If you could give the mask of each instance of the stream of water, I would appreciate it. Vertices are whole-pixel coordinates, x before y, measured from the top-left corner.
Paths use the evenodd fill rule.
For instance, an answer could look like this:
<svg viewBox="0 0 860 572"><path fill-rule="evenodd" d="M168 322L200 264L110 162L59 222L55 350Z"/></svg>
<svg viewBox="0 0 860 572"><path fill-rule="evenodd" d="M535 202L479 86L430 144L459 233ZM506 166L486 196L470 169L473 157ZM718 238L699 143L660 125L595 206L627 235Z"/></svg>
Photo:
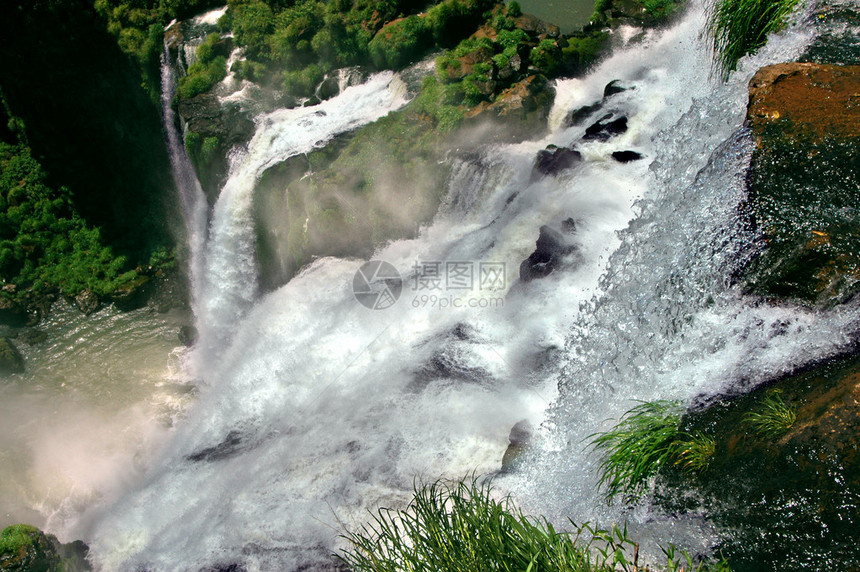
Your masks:
<svg viewBox="0 0 860 572"><path fill-rule="evenodd" d="M773 40L723 85L712 77L710 55L701 37L704 10L696 5L672 26L620 47L585 78L558 81L549 134L543 140L481 147L451 156L446 198L436 218L415 239L392 242L373 255L400 274L403 282L377 280L371 287L384 288L398 300L370 310L355 297L356 271L367 261L319 258L279 290L263 295L258 285L251 203L255 184L265 169L405 105L407 92L397 74L381 73L316 106L276 111L257 117L255 134L247 149L232 156L230 174L207 224L206 205L175 130L169 139L177 181L185 194L194 302L201 342L179 364L185 376L199 381L198 394L182 420L141 457L140 468L101 497L55 521L54 532L91 542L93 562L102 570L197 570L238 564L249 570L322 569L339 546L338 534L368 520L368 510L407 503L415 480L498 472L512 426L525 418L538 429L538 445L521 471L496 481L532 511L558 521L629 522L649 539L707 550L714 534L701 519L661 517L645 505L629 509L605 506L596 488L595 462L583 442L639 400L676 399L688 404L720 392L745 389L791 368L840 350L858 328L856 307L818 314L788 306L772 307L745 296L729 280L752 240L737 215L752 144L742 128L749 78L759 66L796 57L812 33L799 25ZM542 225L558 229L570 218L576 230L563 235L574 251L546 279L521 282L519 264L532 253ZM550 144L577 147L584 161L556 175L536 176L535 155ZM628 119L628 131L604 141L583 139L586 127L608 113ZM615 79L627 90L613 95L579 125L567 126L570 111L602 100L604 86ZM169 109L173 81L165 64L165 124L175 129ZM625 164L611 159L613 151L642 153L644 159Z"/></svg>

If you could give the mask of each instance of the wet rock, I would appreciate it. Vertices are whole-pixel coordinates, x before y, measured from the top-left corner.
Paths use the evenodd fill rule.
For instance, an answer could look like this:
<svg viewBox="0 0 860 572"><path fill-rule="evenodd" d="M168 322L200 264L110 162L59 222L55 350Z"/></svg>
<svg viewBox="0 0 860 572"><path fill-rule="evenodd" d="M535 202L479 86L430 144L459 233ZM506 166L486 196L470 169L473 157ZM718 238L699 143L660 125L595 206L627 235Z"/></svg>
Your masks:
<svg viewBox="0 0 860 572"><path fill-rule="evenodd" d="M533 170L543 175L555 175L564 170L569 169L581 162L582 158L581 153L576 150L562 147L560 148L550 144L546 149L539 151L536 158Z"/></svg>
<svg viewBox="0 0 860 572"><path fill-rule="evenodd" d="M124 311L130 311L144 306L148 300L151 283L151 277L144 275L139 275L133 280L116 288L110 295L110 299L119 310Z"/></svg>
<svg viewBox="0 0 860 572"><path fill-rule="evenodd" d="M744 272L745 287L756 294L802 301L819 306L829 306L846 301L860 291L860 215L855 207L860 201L860 160L856 151L860 138L860 66L843 66L791 63L764 67L751 79L748 120L756 145L747 179L749 200L747 206L751 221L764 235L760 251Z"/></svg>
<svg viewBox="0 0 860 572"><path fill-rule="evenodd" d="M8 298L0 296L0 324L18 327L25 325L28 320L28 314L26 310L20 303Z"/></svg>
<svg viewBox="0 0 860 572"><path fill-rule="evenodd" d="M567 243L563 234L545 225L540 228L539 238L536 242L536 250L525 260L520 264L520 277L522 281L527 282L548 276L559 264L563 257L575 251L576 247Z"/></svg>
<svg viewBox="0 0 860 572"><path fill-rule="evenodd" d="M616 94L621 93L628 90L630 88L623 87L621 84L621 80L613 80L606 85L604 89L603 95L604 99Z"/></svg>
<svg viewBox="0 0 860 572"><path fill-rule="evenodd" d="M626 150L624 151L619 151L613 152L611 156L615 160L621 163L627 163L635 161L640 160L645 156L635 151Z"/></svg>
<svg viewBox="0 0 860 572"><path fill-rule="evenodd" d="M606 141L612 137L624 133L627 129L627 117L620 117L611 121L612 114L608 114L587 128L583 140L588 141L593 140Z"/></svg>
<svg viewBox="0 0 860 572"><path fill-rule="evenodd" d="M74 297L73 301L75 306L85 315L89 315L95 312L101 308L101 302L98 295L89 289L84 289Z"/></svg>
<svg viewBox="0 0 860 572"><path fill-rule="evenodd" d="M24 373L24 358L11 340L7 337L5 338L0 338L0 374Z"/></svg>
<svg viewBox="0 0 860 572"><path fill-rule="evenodd" d="M316 90L315 95L320 100L326 100L336 96L340 93L340 89L338 77L334 76L329 76L322 81Z"/></svg>
<svg viewBox="0 0 860 572"><path fill-rule="evenodd" d="M185 325L179 328L178 335L178 339L184 346L188 347L193 346L197 342L199 335L198 330L193 326L189 325Z"/></svg>
<svg viewBox="0 0 860 572"><path fill-rule="evenodd" d="M582 122L602 107L601 101L593 104L580 107L572 111L565 123L568 127L580 124Z"/></svg>
<svg viewBox="0 0 860 572"><path fill-rule="evenodd" d="M205 448L186 457L187 460L195 462L208 462L222 460L233 456L241 451L244 440L242 434L238 431L234 430L229 432L221 442L214 446Z"/></svg>
<svg viewBox="0 0 860 572"><path fill-rule="evenodd" d="M533 429L528 420L521 420L513 426L509 436L509 444L503 456L501 472L506 473L515 471L522 462L523 457L532 441Z"/></svg>
<svg viewBox="0 0 860 572"><path fill-rule="evenodd" d="M21 341L31 346L43 343L47 340L47 333L42 330L31 328L23 331L19 336Z"/></svg>

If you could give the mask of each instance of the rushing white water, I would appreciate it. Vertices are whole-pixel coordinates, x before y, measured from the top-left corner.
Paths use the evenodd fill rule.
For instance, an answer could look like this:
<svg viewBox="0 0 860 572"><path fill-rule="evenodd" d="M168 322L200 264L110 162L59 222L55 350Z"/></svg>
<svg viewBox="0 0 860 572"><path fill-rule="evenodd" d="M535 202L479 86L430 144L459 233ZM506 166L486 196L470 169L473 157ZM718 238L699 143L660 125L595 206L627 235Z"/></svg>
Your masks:
<svg viewBox="0 0 860 572"><path fill-rule="evenodd" d="M306 153L328 141L333 137L379 118L404 104L406 95L403 83L393 73L379 73L364 84L347 89L338 96L315 106L274 111L258 118L258 128L246 151L240 152L232 157L229 177L216 203L205 255L206 279L201 291L198 324L201 334L201 359L205 364L221 352L233 329L258 297L257 262L255 256L255 237L252 218L253 190L259 177L266 169L295 155Z"/></svg>
<svg viewBox="0 0 860 572"><path fill-rule="evenodd" d="M752 384L786 368L837 350L857 327L849 310L819 315L789 307L770 308L742 296L726 278L747 242L735 215L750 144L737 131L743 120L747 80L756 66L793 56L807 38L800 29L785 34L723 86L710 81L710 57L700 41L702 10L693 8L679 23L613 55L586 78L559 82L551 134L541 141L486 148L452 159L448 194L437 218L416 239L393 242L375 254L406 277L399 302L387 310L368 310L352 296L353 277L361 262L329 258L317 260L281 289L259 297L250 206L255 182L266 168L398 107L404 100L391 74L377 75L319 106L275 112L259 118L257 132L246 153L235 156L210 228L197 314L203 339L196 352L195 374L206 382L197 402L163 453L151 464L143 483L113 505L87 513L74 532L92 541L93 560L104 570L191 570L237 563L249 570L322 569L344 528L367 520L367 509L405 503L414 480L497 471L511 427L522 418L544 425L542 447L525 474L505 481L529 506L555 518L619 520L623 513L604 509L596 492L593 462L581 441L639 399L672 398L688 402L740 382ZM541 225L559 226L567 218L575 219L578 255L545 279L526 283L517 281L518 264L532 252ZM419 291L433 262L460 262L479 272L482 264L505 264L506 282L501 291L483 290L479 280L464 290ZM533 177L534 155L549 144L578 146L585 161L558 176ZM632 89L613 96L583 126L563 127L562 117L573 108L600 100L605 83L616 78ZM581 141L586 126L608 111L629 117L629 130L606 141ZM706 531L670 523L654 536L677 541L676 527L707 545ZM645 160L623 165L609 158L613 151L631 149L643 153ZM628 517L642 522L650 517L645 510Z"/></svg>

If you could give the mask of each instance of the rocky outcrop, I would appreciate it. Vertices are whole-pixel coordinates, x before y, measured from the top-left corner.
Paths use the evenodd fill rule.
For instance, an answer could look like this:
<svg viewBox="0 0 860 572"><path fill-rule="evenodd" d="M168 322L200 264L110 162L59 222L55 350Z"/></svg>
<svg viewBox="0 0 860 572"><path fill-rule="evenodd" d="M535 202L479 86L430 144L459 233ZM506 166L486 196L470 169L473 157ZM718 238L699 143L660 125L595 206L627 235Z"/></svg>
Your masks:
<svg viewBox="0 0 860 572"><path fill-rule="evenodd" d="M465 117L467 123L476 124L488 120L504 126L500 132L508 139L519 140L527 136L533 135L545 129L544 123L554 99L554 89L543 75L531 75L499 93L492 103L483 102L466 112Z"/></svg>
<svg viewBox="0 0 860 572"><path fill-rule="evenodd" d="M562 147L560 148L550 144L546 149L539 151L535 160L534 171L543 175L554 175L564 170L569 169L582 161L582 156L580 152L576 150Z"/></svg>
<svg viewBox="0 0 860 572"><path fill-rule="evenodd" d="M781 379L774 385L761 387L748 394L723 398L707 407L688 414L680 426L689 434L705 435L713 439L713 452L706 468L696 476L697 497L705 504L709 520L735 531L720 549L736 569L784 570L786 561L839 562L848 569L857 564L856 498L860 495L860 447L856 439L860 426L860 356L828 361L809 371ZM750 414L768 414L767 404L776 402L795 415L778 430L766 435L751 422ZM658 494L658 503L673 512L685 502L683 493L673 496L669 488ZM681 476L679 468L671 467L664 473L667 485L677 484L690 476ZM776 526L784 538L804 539L798 543L762 540L773 533Z"/></svg>
<svg viewBox="0 0 860 572"><path fill-rule="evenodd" d="M860 218L855 207L860 203L860 164L856 150L860 139L860 66L839 66L804 63L788 63L763 68L751 79L748 120L756 145L748 178L749 210L752 221L764 235L765 246L746 272L747 287L754 292L768 296L794 299L825 306L845 301L860 289Z"/></svg>
<svg viewBox="0 0 860 572"><path fill-rule="evenodd" d="M24 358L10 338L5 337L0 339L0 375L24 372Z"/></svg>

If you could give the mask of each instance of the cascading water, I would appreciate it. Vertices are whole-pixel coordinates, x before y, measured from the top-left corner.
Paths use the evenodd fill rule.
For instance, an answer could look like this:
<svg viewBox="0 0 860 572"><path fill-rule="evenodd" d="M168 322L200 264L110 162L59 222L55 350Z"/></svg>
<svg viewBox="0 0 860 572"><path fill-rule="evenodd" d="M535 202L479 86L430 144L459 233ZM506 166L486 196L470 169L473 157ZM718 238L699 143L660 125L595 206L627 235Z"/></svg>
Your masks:
<svg viewBox="0 0 860 572"><path fill-rule="evenodd" d="M523 418L542 425L543 447L524 472L503 481L532 507L554 518L613 520L624 515L601 507L592 460L584 451L583 439L629 407L632 399L675 398L686 402L724 390L736 379L751 385L778 371L838 349L856 325L849 310L821 314L764 306L743 297L726 279L746 242L736 214L750 145L741 132L748 77L756 66L792 56L808 38L801 28L788 32L722 86L709 80L710 60L698 36L703 28L702 9L693 7L679 23L618 51L586 78L559 82L551 133L544 140L481 148L477 153L453 158L447 196L437 217L416 239L393 242L375 254L405 277L399 302L385 310L368 310L353 297L352 285L359 261L318 259L278 291L259 296L250 205L254 186L264 169L400 107L404 101L393 74L380 74L318 106L279 111L260 117L248 150L233 157L229 179L219 198L200 263L202 278L196 286L201 342L196 351L195 374L206 382L199 399L139 486L114 505L85 515L74 532L92 541L93 559L103 569L198 569L238 564L250 570L323 568L343 529L368 520L366 510L406 502L414 480L497 471L511 426ZM576 253L545 279L526 283L516 280L520 262L531 254L541 225L557 226L572 217ZM535 177L534 156L549 144L578 146L584 162L556 176ZM430 270L447 264L464 264L474 272L471 288L429 290ZM581 126L565 127L562 119L571 109L600 100L606 83L617 78L629 89L605 99L603 108ZM607 140L582 141L585 127L606 113L628 117L628 131ZM483 288L481 266L504 270L506 285L499 291ZM634 149L646 159L626 165L611 160L611 152ZM686 525L680 527L707 545L706 532ZM670 525L654 533L662 540L679 538Z"/></svg>
<svg viewBox="0 0 860 572"><path fill-rule="evenodd" d="M208 213L208 207L205 195L184 145L184 141L177 125L172 103L176 92L176 81L168 46L165 44L161 62L161 72L162 92L161 96L162 118L167 140L167 147L175 182L180 195L189 251L190 271L193 297L192 304L195 310L195 314L199 314L197 293L203 278L202 254L205 249Z"/></svg>

